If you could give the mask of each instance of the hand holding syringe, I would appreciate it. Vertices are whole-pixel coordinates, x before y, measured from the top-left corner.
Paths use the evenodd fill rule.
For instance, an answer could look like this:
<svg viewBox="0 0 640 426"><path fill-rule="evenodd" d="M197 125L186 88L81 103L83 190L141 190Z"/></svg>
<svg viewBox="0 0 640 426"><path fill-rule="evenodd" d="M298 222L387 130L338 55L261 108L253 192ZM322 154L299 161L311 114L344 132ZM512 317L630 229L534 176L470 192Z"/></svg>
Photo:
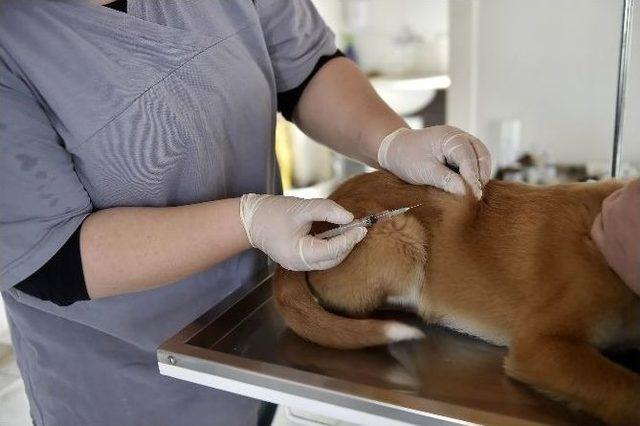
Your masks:
<svg viewBox="0 0 640 426"><path fill-rule="evenodd" d="M256 194L244 194L240 200L240 220L250 244L265 253L284 268L293 271L325 270L336 266L347 257L355 245L365 237L367 228L378 222L405 212L410 208L404 208L380 212L355 221L352 214L334 201L327 199L303 199L278 195ZM337 225L344 224L316 236L308 234L313 222L324 221Z"/></svg>

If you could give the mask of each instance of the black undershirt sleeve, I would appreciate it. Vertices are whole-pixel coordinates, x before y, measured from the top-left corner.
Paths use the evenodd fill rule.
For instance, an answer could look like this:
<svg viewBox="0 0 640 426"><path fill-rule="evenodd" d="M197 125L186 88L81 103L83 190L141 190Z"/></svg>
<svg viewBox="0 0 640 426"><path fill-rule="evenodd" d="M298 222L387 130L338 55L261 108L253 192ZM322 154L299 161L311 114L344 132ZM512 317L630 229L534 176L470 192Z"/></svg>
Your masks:
<svg viewBox="0 0 640 426"><path fill-rule="evenodd" d="M283 92L277 94L277 109L287 120L291 121L294 110L299 101L304 90L316 73L328 62L332 59L339 57L343 57L345 56L339 49L331 55L327 55L320 57L310 74L300 85L290 90Z"/></svg>
<svg viewBox="0 0 640 426"><path fill-rule="evenodd" d="M116 0L111 2L104 5L106 7L125 13L127 13L127 0Z"/></svg>
<svg viewBox="0 0 640 426"><path fill-rule="evenodd" d="M50 301L58 305L67 306L77 301L89 299L84 278L80 250L80 226L67 241L49 261L29 277L16 285L16 289L45 301Z"/></svg>
<svg viewBox="0 0 640 426"><path fill-rule="evenodd" d="M33 274L15 286L18 290L43 300L50 301L58 305L67 306L79 300L89 300L83 273L80 249L80 226L63 246L49 261ZM334 54L321 56L309 76L296 88L277 94L278 109L286 119L291 120L293 112L304 90L315 74L331 59L345 55L338 49ZM105 6L127 13L127 0L117 0Z"/></svg>

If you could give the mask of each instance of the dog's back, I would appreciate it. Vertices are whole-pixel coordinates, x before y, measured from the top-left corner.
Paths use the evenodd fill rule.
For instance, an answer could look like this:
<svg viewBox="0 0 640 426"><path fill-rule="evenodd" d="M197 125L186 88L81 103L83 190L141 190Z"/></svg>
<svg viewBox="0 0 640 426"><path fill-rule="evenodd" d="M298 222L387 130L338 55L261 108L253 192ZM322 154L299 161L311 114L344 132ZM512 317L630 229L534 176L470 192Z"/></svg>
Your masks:
<svg viewBox="0 0 640 426"><path fill-rule="evenodd" d="M484 328L502 333L490 342L509 344L514 329L533 323L539 328L583 336L590 332L595 343L600 337L600 318L628 311L636 301L631 292L607 265L589 237L590 229L604 198L621 185L613 182L575 184L539 187L503 182L489 182L482 201L461 207L459 199L449 201L441 223L431 242L432 252L427 285L428 299L433 301L436 314L446 316L448 321L471 316L476 328ZM637 327L627 319L618 318L630 329ZM598 345L605 346L607 342L601 340ZM594 319L590 325L586 319Z"/></svg>

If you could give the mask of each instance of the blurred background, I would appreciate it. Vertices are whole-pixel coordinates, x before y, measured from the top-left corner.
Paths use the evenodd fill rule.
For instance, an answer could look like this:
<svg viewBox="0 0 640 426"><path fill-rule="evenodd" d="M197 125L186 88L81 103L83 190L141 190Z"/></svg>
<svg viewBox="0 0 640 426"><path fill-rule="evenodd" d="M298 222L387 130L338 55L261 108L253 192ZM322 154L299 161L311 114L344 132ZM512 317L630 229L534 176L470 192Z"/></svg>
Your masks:
<svg viewBox="0 0 640 426"><path fill-rule="evenodd" d="M320 13L335 33L339 47L366 72L378 93L415 128L445 123L456 126L476 135L487 144L493 155L495 178L542 184L603 178L609 175L611 165L623 0L393 0L313 0ZM286 193L306 197L325 196L342 180L367 168L318 145L281 118L278 125L277 150ZM633 22L631 58L626 92L621 177L637 176L640 172L640 21L637 9Z"/></svg>

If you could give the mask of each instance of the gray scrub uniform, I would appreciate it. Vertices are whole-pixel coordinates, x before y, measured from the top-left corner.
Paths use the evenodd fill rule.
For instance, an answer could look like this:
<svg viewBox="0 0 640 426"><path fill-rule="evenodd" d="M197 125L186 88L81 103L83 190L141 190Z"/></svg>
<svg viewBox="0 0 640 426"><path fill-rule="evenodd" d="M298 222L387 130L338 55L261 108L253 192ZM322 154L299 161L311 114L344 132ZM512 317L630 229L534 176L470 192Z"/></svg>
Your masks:
<svg viewBox="0 0 640 426"><path fill-rule="evenodd" d="M265 258L250 250L198 275L166 287L137 294L80 302L64 308L32 297L12 288L47 262L92 210L121 206L171 206L270 191L274 178L273 144L277 93L298 86L310 73L320 56L335 52L333 36L307 0L171 0L155 1L130 0L127 14L78 0L0 0L0 244L0 287L5 301L17 356L30 401L32 417L37 425L254 425L258 402L158 375L155 350L160 343L240 286L253 284Z"/></svg>

